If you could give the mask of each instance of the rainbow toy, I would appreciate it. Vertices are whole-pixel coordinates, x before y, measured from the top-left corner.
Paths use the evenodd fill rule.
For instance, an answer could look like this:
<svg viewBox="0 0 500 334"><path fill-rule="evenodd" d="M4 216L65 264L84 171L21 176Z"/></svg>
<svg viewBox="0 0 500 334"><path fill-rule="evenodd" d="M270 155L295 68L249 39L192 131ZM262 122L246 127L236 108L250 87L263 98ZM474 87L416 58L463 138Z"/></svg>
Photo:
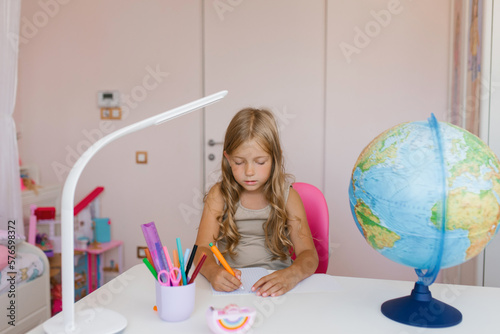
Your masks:
<svg viewBox="0 0 500 334"><path fill-rule="evenodd" d="M254 322L256 314L256 309L243 307L241 308L234 304L230 304L223 309L216 309L211 307L207 310L206 315L208 325L212 332L217 334L232 333L242 334L247 332Z"/></svg>

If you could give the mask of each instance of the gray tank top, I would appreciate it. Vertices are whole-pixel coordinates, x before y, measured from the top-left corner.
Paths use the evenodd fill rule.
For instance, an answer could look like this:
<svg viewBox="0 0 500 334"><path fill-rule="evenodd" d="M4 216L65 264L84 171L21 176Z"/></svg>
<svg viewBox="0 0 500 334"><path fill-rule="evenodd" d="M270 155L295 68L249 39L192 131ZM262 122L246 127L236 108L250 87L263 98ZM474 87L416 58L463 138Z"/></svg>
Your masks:
<svg viewBox="0 0 500 334"><path fill-rule="evenodd" d="M283 261L277 259L272 261L273 255L267 248L265 242L265 235L263 227L269 216L271 209L270 204L262 209L254 210L245 208L238 201L235 217L235 221L239 232L241 236L240 240L235 250L237 254L232 258L226 253L225 258L230 266L235 268L254 267L261 267L272 270L278 270L286 268L290 266L292 262L290 257ZM218 248L222 251L226 249L227 243L225 239L218 241ZM287 187L285 193L285 203L287 201L290 187Z"/></svg>

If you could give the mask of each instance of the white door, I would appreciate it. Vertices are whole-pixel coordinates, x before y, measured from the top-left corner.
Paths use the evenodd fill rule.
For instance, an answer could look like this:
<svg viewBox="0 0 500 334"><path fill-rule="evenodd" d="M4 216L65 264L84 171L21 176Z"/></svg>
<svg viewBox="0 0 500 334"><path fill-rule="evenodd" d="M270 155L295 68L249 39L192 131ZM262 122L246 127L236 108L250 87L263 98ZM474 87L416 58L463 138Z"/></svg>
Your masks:
<svg viewBox="0 0 500 334"><path fill-rule="evenodd" d="M297 181L309 182L322 189L323 181L324 108L325 44L325 1L283 0L267 1L263 0L245 1L226 1L204 2L204 40L205 96L223 89L230 91L224 100L205 109L205 187L212 185L219 177L222 154L222 143L226 128L233 115L244 107L265 107L274 112L280 128L287 172L294 174Z"/></svg>

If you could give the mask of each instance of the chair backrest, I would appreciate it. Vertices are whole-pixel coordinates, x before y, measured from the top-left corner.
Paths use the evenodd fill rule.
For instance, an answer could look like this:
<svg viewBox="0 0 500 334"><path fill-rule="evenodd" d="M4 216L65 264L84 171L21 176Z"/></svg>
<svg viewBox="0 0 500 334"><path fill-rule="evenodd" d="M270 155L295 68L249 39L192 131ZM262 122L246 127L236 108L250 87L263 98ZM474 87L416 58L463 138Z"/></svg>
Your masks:
<svg viewBox="0 0 500 334"><path fill-rule="evenodd" d="M299 193L305 209L307 218L319 259L318 267L315 273L326 273L328 267L329 257L329 216L327 204L323 194L318 188L310 184L299 182L293 183L293 188Z"/></svg>

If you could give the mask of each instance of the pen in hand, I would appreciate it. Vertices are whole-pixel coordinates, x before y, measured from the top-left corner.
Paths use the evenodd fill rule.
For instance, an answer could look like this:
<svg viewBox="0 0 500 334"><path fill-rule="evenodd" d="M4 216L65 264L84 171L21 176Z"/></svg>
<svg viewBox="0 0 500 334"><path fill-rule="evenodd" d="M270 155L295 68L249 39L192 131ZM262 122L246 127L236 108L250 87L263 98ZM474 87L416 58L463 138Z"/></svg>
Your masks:
<svg viewBox="0 0 500 334"><path fill-rule="evenodd" d="M189 259L187 263L185 272L187 276L189 272L193 261L198 247L195 243L191 252Z"/></svg>
<svg viewBox="0 0 500 334"><path fill-rule="evenodd" d="M209 246L212 251L222 265L229 273L235 277L236 277L235 273L234 272L227 262L218 249L213 243L210 243ZM244 290L243 284L242 286L241 284L240 289Z"/></svg>

